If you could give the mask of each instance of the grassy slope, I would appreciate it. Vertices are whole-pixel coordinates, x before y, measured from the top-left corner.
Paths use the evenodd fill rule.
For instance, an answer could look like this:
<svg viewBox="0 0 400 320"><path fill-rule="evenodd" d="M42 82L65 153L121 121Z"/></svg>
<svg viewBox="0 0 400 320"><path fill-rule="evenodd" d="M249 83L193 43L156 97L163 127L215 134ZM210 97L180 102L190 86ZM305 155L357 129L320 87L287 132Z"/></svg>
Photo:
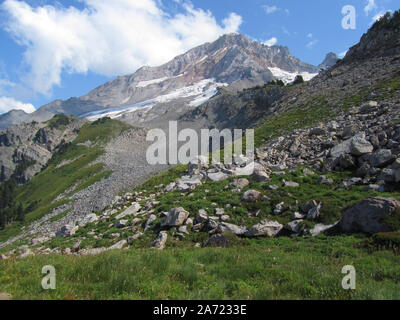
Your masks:
<svg viewBox="0 0 400 320"><path fill-rule="evenodd" d="M103 170L104 165L101 163L92 164L103 152L102 146L114 136L118 136L122 131L126 130L129 126L118 121L105 119L101 121L85 124L81 129L78 136L71 145L69 145L53 156L46 168L27 183L17 189L16 198L26 207L34 203L37 203L33 210L26 215L24 226L51 212L55 208L60 205L67 202L67 200L54 201L59 195L71 188L76 187L75 191L81 190L101 179L109 176L110 172ZM4 241L10 237L16 235L20 232L21 224L15 223L0 231L0 242ZM72 161L73 162L58 166L64 161ZM82 143L91 142L90 146L82 145ZM54 125L54 121L50 120L49 125Z"/></svg>
<svg viewBox="0 0 400 320"><path fill-rule="evenodd" d="M234 248L224 249L193 249L193 243L207 240L200 234L189 236L185 242L174 241L169 237L167 250L160 252L144 249L156 235L157 228L135 243L136 250L115 251L92 257L41 256L19 261L1 261L0 291L11 292L16 298L109 299L131 298L140 299L231 299L399 299L400 275L397 266L399 262L398 247L387 246L384 238L378 245L365 236L353 236L263 239L259 240L236 239ZM178 192L162 195L157 211L163 211L178 205L190 211L193 217L199 208L206 208L211 214L213 201L219 208L229 203L238 208L232 209L233 223L249 225L270 216L273 205L282 201L292 204L296 198L301 202L313 199L324 202L324 207L321 222L328 223L336 221L345 207L369 196L378 195L372 191L366 192L362 187L353 187L349 190L333 190L342 179L352 175L348 172L327 174L335 180L334 186L322 186L315 183L317 175L304 177L299 169L279 177L274 177L269 184L281 185L282 178L299 182L301 188L271 191L264 186L253 182L249 187L261 190L273 200L271 206L261 202L250 205L240 204L240 195L232 194L227 186L230 182L209 183L196 189L193 197L181 197ZM260 145L267 140L295 129L314 125L335 115L335 109L327 110L323 97L317 97L306 106L290 110L272 118L264 119L256 131L256 144ZM179 166L151 179L139 189L152 194L160 183L166 184L184 173L185 167ZM40 269L47 264L54 265L58 271L58 289L53 292L43 291L40 287L41 276ZM341 289L342 267L349 264L355 266L357 273L357 290L350 292ZM107 246L115 242L109 234L120 230L108 229L106 225L99 224L95 227L105 235L103 240L95 240L88 235L85 244L96 247ZM380 95L375 100L383 99L399 87L400 79L394 79L373 89ZM370 92L363 92L347 98L339 108L358 107ZM66 241L58 239L50 243L51 247L67 247L95 226L91 225L79 231L76 236ZM260 217L250 219L248 215L261 209ZM285 224L290 218L284 215L276 219ZM393 196L400 199L399 193L395 191L382 196ZM132 234L126 233L121 238L125 238Z"/></svg>
<svg viewBox="0 0 400 320"><path fill-rule="evenodd" d="M161 252L152 250L127 250L110 252L97 256L83 257L43 256L16 261L0 262L0 287L3 292L11 292L16 299L400 299L400 293L400 257L388 251L373 252L370 256L356 247L360 240L354 237L320 237L312 239L266 239L251 241L244 245L226 249L167 249ZM41 270L44 265L52 265L56 268L57 280L57 290L44 291L40 285L42 277ZM341 288L341 282L344 275L340 272L345 265L354 265L357 272L357 289L353 291L346 291Z"/></svg>

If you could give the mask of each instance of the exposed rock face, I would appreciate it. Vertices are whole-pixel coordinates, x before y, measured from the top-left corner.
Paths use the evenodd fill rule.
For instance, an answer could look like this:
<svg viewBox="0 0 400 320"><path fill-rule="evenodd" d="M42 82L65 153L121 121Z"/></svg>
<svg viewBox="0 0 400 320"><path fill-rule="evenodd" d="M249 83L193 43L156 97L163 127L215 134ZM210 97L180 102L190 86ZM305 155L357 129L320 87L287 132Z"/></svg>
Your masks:
<svg viewBox="0 0 400 320"><path fill-rule="evenodd" d="M79 128L87 121L70 118L68 124L61 126L51 126L45 123L35 123L23 124L9 127L7 130L0 131L0 168L4 167L5 178L8 179L13 173L18 164L29 164L27 168L23 173L16 177L18 183L22 184L26 182L42 169L44 165L48 162L61 143L66 143L70 142L76 138Z"/></svg>
<svg viewBox="0 0 400 320"><path fill-rule="evenodd" d="M371 198L364 200L345 211L339 225L344 232L362 232L370 234L374 234L380 232L384 232L393 231L391 226L381 220L395 213L399 215L398 209L400 206L400 201L390 198L375 197L377 198Z"/></svg>

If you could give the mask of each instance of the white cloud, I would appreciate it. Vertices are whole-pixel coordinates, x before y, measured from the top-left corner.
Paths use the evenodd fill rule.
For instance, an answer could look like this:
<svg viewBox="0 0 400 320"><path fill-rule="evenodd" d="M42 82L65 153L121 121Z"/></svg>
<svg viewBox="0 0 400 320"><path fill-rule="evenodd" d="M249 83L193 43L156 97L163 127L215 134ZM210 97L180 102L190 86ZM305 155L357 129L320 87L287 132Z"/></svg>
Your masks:
<svg viewBox="0 0 400 320"><path fill-rule="evenodd" d="M274 5L272 6L264 5L263 7L265 11L267 14L271 14L279 10L279 8L278 7Z"/></svg>
<svg viewBox="0 0 400 320"><path fill-rule="evenodd" d="M261 43L267 46L274 46L278 41L279 40L275 37L272 37L272 38Z"/></svg>
<svg viewBox="0 0 400 320"><path fill-rule="evenodd" d="M182 12L171 16L162 10L159 0L82 0L86 7L81 10L74 7L65 8L59 5L32 7L24 1L6 0L0 5L8 18L6 29L20 45L25 47L24 60L29 70L22 80L35 91L44 94L49 94L54 85L60 85L63 70L69 73L85 73L89 71L102 75L113 76L132 73L144 65L159 65L192 48L205 42L213 41L223 34L237 32L242 22L242 18L233 12L219 24L210 12L195 8L189 2L183 1L176 2L182 7Z"/></svg>
<svg viewBox="0 0 400 320"><path fill-rule="evenodd" d="M367 1L367 5L364 8L364 12L365 10L366 15L369 15L370 12L376 9L377 9L377 4L376 6L375 0L365 0Z"/></svg>
<svg viewBox="0 0 400 320"><path fill-rule="evenodd" d="M318 40L316 39L314 40L313 40L309 42L308 42L306 46L307 46L307 48L311 49L313 47L318 43Z"/></svg>
<svg viewBox="0 0 400 320"><path fill-rule="evenodd" d="M5 97L0 97L0 114L8 112L8 111L16 109L17 110L22 110L28 113L31 113L35 111L35 107L31 104L21 103L23 102L18 101L13 98Z"/></svg>
<svg viewBox="0 0 400 320"><path fill-rule="evenodd" d="M263 5L262 7L267 15L272 14L278 11L282 11L286 13L288 15L290 15L290 13L289 9L285 8L285 9L277 7L276 5L270 5L272 6L267 5Z"/></svg>
<svg viewBox="0 0 400 320"><path fill-rule="evenodd" d="M311 34L310 32L307 36L308 38L312 38L313 36L312 32Z"/></svg>

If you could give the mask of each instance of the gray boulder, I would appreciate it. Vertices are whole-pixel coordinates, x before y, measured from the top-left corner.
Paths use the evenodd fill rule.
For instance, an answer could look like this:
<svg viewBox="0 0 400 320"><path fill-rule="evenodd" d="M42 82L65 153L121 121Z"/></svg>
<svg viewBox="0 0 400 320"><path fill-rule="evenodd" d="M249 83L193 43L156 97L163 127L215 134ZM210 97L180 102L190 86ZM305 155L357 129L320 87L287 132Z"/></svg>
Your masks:
<svg viewBox="0 0 400 320"><path fill-rule="evenodd" d="M177 208L174 208L169 211L167 216L165 220L162 222L161 227L178 227L184 224L184 223L189 216L189 212L188 212L184 209L181 207Z"/></svg>
<svg viewBox="0 0 400 320"><path fill-rule="evenodd" d="M114 218L117 220L119 220L124 218L128 216L136 216L137 212L139 211L141 207L139 203L134 202L131 206L121 213Z"/></svg>
<svg viewBox="0 0 400 320"><path fill-rule="evenodd" d="M320 216L321 212L320 212L322 207L322 203L319 203L318 205L310 209L307 214L307 220L314 220L318 218Z"/></svg>
<svg viewBox="0 0 400 320"><path fill-rule="evenodd" d="M207 176L208 180L216 182L225 180L229 178L229 175L226 174L222 172L218 172L214 173L208 173Z"/></svg>
<svg viewBox="0 0 400 320"><path fill-rule="evenodd" d="M383 149L381 150L376 152L371 155L369 160L372 167L374 167L379 168L384 167L390 164L394 161L394 157L391 152L392 151L387 149Z"/></svg>
<svg viewBox="0 0 400 320"><path fill-rule="evenodd" d="M242 197L242 201L248 202L252 202L256 201L260 198L261 194L261 193L255 190L250 190L246 192L245 192Z"/></svg>
<svg viewBox="0 0 400 320"><path fill-rule="evenodd" d="M218 225L218 233L230 232L236 235L242 235L247 231L246 227L234 225L235 224L231 224L224 222L222 222L222 223Z"/></svg>
<svg viewBox="0 0 400 320"><path fill-rule="evenodd" d="M78 226L69 225L65 225L56 233L56 237L68 237L74 235L79 228Z"/></svg>
<svg viewBox="0 0 400 320"><path fill-rule="evenodd" d="M400 202L392 198L375 197L363 200L345 211L339 223L340 228L345 232L351 233L356 232L361 232L369 234L374 234L380 232L386 232L393 231L393 228L388 224L382 221L382 219L398 212L397 208L400 208Z"/></svg>
<svg viewBox="0 0 400 320"><path fill-rule="evenodd" d="M250 238L257 237L274 237L282 230L283 226L283 225L275 221L269 220L264 220L259 223L255 225L247 231L247 232L243 235Z"/></svg>
<svg viewBox="0 0 400 320"><path fill-rule="evenodd" d="M232 186L236 187L238 189L242 189L248 186L249 184L249 180L244 178L240 178L242 179L234 180L236 181L232 182Z"/></svg>
<svg viewBox="0 0 400 320"><path fill-rule="evenodd" d="M294 220L296 221L289 222L289 223L285 225L285 229L291 231L293 233L299 234L302 230L303 229L304 221L302 220Z"/></svg>
<svg viewBox="0 0 400 320"><path fill-rule="evenodd" d="M364 138L360 136L361 137L354 137L351 141L351 154L355 156L361 156L365 154L372 153L374 148L373 145Z"/></svg>
<svg viewBox="0 0 400 320"><path fill-rule="evenodd" d="M123 247L127 245L127 240L122 240L120 241L108 248L110 250L119 250L123 248Z"/></svg>
<svg viewBox="0 0 400 320"><path fill-rule="evenodd" d="M79 227L83 227L90 223L93 223L99 220L99 217L95 214L93 213L86 216L78 223Z"/></svg>
<svg viewBox="0 0 400 320"><path fill-rule="evenodd" d="M166 243L168 236L167 232L163 231L161 231L155 240L151 243L151 247L155 249L162 250L165 248Z"/></svg>

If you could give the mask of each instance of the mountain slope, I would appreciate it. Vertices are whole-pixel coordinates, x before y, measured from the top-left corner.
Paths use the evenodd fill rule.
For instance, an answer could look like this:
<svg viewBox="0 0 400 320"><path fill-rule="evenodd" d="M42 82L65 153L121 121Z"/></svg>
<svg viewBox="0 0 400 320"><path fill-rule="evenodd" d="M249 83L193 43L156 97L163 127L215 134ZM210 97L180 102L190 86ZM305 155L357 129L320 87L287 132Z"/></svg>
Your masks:
<svg viewBox="0 0 400 320"><path fill-rule="evenodd" d="M303 62L291 55L287 47L275 46L269 47L248 39L244 36L239 34L230 34L223 36L214 42L205 44L195 48L165 64L158 67L143 67L133 74L119 77L95 89L86 95L79 98L72 98L65 101L57 100L39 108L35 113L18 117L8 114L0 116L0 128L4 128L10 125L22 122L43 121L50 119L54 114L61 113L81 117L89 117L93 120L105 115L109 115L115 118L138 109L148 112L150 108L156 109L161 105L167 105L169 112L175 112L173 107L177 104L183 105L186 109L196 107L214 95L219 87L225 87L234 92L241 89L263 84L274 79L281 79L287 82L293 81L297 74L302 74L305 79L309 80L319 72L319 68ZM154 110L153 116L158 112Z"/></svg>

